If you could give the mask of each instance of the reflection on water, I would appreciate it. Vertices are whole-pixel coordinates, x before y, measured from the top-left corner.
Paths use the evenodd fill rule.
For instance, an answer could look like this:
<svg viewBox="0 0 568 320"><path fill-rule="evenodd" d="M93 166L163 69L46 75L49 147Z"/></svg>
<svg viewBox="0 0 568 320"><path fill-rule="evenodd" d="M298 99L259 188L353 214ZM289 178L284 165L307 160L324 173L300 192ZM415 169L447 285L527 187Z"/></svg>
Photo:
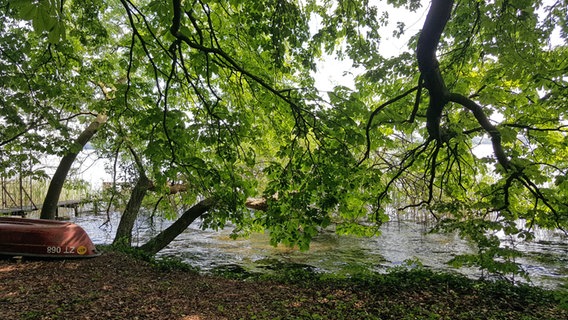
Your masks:
<svg viewBox="0 0 568 320"><path fill-rule="evenodd" d="M206 271L216 267L228 265L239 265L249 270L265 270L267 263L281 262L307 265L323 272L349 273L355 270L368 269L383 272L386 268L404 264L406 260L419 260L425 266L441 270L454 270L445 263L457 254L473 252L474 248L466 241L453 234L426 234L423 224L410 221L393 221L382 225L380 236L365 238L350 236L339 236L330 231L325 231L314 238L309 251L303 252L282 246L274 247L270 245L268 236L264 234L254 234L247 238L234 240L230 239L231 227L220 231L202 230L195 224L191 226L157 255L162 256L177 256L190 264ZM568 245L565 240L557 235L537 235L537 241L529 243L517 243L516 247L526 253L526 257L518 260L529 274L535 284L546 287L556 287L566 282L568 271ZM108 244L112 242L118 223L118 215L114 214L105 225L106 215L87 215L75 218L75 222L82 226L89 234L95 244ZM153 235L167 227L172 222L157 218L142 218L136 221L133 241L135 245L142 244ZM482 275L477 269L463 268L456 271L475 277Z"/></svg>

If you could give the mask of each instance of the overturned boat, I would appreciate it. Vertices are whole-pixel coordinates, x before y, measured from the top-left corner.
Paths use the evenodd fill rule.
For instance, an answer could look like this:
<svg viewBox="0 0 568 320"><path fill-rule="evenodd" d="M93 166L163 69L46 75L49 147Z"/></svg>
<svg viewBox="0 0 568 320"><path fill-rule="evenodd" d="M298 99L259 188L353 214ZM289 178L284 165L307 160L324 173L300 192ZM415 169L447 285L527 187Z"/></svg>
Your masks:
<svg viewBox="0 0 568 320"><path fill-rule="evenodd" d="M94 257L100 255L86 232L79 226L70 222L55 221L51 220L18 218L12 217L0 217L0 255L37 257L48 258L81 258Z"/></svg>

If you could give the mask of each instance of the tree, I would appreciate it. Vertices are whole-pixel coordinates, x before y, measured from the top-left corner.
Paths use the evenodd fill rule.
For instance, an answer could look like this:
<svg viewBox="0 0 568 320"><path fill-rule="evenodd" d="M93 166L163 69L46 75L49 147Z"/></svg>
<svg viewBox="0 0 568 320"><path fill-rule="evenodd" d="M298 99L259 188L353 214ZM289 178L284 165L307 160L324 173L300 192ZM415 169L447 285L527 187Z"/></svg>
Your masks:
<svg viewBox="0 0 568 320"><path fill-rule="evenodd" d="M511 261L518 255L513 249L499 247L499 240L493 232L502 230L505 234L531 238L533 226L555 227L563 231L566 226L567 210L563 182L566 171L566 162L555 157L567 150L552 141L566 139L566 117L563 105L565 82L549 59L553 56L565 61L565 47L551 47L546 40L555 29L551 22L558 18L560 2L553 3L547 9L544 17L537 17L538 3L513 4L505 1L492 4L476 2L454 6L452 1L433 1L417 43L417 59L420 77L410 123L420 111L421 87L428 89L428 104L425 112L426 134L419 147L403 154L402 164L379 197L385 197L387 189L403 175L408 174L417 163L423 166L422 184L426 191L421 200L407 206L424 206L436 214L449 214L448 219L440 220L440 227L451 230L458 229L466 236L473 238L479 247L479 255L458 257L453 261L459 265L464 264L478 265L492 271L519 272ZM485 172L485 168L476 164L477 159L471 151L472 136L489 135L493 147L494 159L484 159L496 165L495 180L476 179L475 175ZM494 112L504 115L504 121L499 125L494 125L488 115ZM442 65L438 61L436 51L441 47L446 53ZM542 65L547 67L536 71L532 65ZM534 81L547 72L542 80ZM452 83L452 88L447 87L446 82ZM446 154L439 154L446 148ZM420 161L419 156L427 161Z"/></svg>
<svg viewBox="0 0 568 320"><path fill-rule="evenodd" d="M98 130L102 124L106 121L106 116L100 114L77 138L67 154L63 156L57 169L53 175L41 210L40 218L45 219L55 219L60 195L65 181L74 161L79 153Z"/></svg>
<svg viewBox="0 0 568 320"><path fill-rule="evenodd" d="M83 55L96 51L97 43L92 36L87 35L98 25L88 20L89 8L83 6L72 12L81 19L75 20L74 30L64 41L60 41L64 28L59 15L59 11L54 10L53 2L34 3L30 1L14 2L10 1L0 3L1 26L0 37L0 63L2 102L0 126L0 166L4 177L10 178L18 174L44 179L47 175L38 165L47 155L63 157L64 162L52 182L52 186L45 202L43 217L54 217L59 194L68 171L76 154L88 140L92 128L95 132L100 121L99 117L79 138L76 146L74 137L79 135L83 123L89 123L99 114L104 114L107 101L100 98L105 96L97 93L98 86L91 82L94 78L100 83L108 80L98 74L105 74L104 70L85 65ZM88 64L96 64L106 58L102 54L89 60ZM24 163L28 164L30 169L20 173L19 167ZM99 32L99 43L105 36Z"/></svg>
<svg viewBox="0 0 568 320"><path fill-rule="evenodd" d="M543 5L538 1L432 1L421 32L411 38L408 50L392 58L381 54L380 43L389 15L365 0L329 2L272 0L268 1L121 1L117 3L94 0L85 2L12 2L4 15L29 22L59 53L87 29L101 36L86 40L87 48L71 47L70 52L96 51L82 61L105 61L101 66L82 73L90 90L98 89L93 83L105 83L114 98L98 105L85 104L86 111L108 114L108 123L92 141L100 151L126 168L135 187L119 236L128 239L140 205L150 190L165 213L174 210L161 200L170 194L169 185L182 183L188 191L176 194L184 207L178 224L141 248L154 253L199 217L204 227L223 227L228 220L236 224L235 233L245 233L256 228L269 229L272 242L307 248L312 237L333 222L338 233L373 234L391 211L424 210L437 219L439 230L458 231L478 244L478 254L456 258L454 263L478 265L490 271L519 272L514 263L515 251L501 245L495 232L530 239L535 226L564 230L568 222L566 86L567 56L566 2L561 0ZM315 61L325 53L349 59L363 71L355 80L355 89L337 85L332 92L319 92L314 85ZM420 0L388 0L387 4L416 12L421 6ZM490 139L494 156L481 158L473 151L477 143ZM245 208L247 197L263 197L262 209L251 212ZM13 33L30 34L30 27L12 23ZM398 22L395 36L405 32L404 22ZM88 28L78 22L87 17L94 23ZM80 8L86 14L73 14L71 8ZM92 9L104 4L106 12Z"/></svg>

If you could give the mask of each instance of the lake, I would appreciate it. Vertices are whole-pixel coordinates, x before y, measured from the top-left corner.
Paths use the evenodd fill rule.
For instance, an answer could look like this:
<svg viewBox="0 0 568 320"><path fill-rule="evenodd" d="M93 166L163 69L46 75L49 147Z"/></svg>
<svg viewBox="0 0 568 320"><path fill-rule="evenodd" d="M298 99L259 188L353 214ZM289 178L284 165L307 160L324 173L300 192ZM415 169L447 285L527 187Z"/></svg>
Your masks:
<svg viewBox="0 0 568 320"><path fill-rule="evenodd" d="M193 224L167 247L158 253L158 257L173 256L180 258L185 262L204 271L209 271L219 267L239 265L249 271L270 272L270 269L281 264L291 264L312 269L321 272L331 272L348 275L363 269L384 272L390 267L413 265L417 261L426 267L446 271L459 272L475 278L481 276L481 272L474 268L454 269L445 263L457 254L474 252L474 246L454 234L429 234L425 224L410 220L396 220L385 223L382 227L380 235L371 237L340 236L329 230L325 230L313 240L309 251L304 252L282 246L270 246L268 235L261 233L253 234L247 238L234 240L230 238L231 226L219 231L200 229L197 222ZM568 247L566 235L549 231L538 230L534 242L512 242L525 256L516 260L530 276L533 284L547 288L554 288L568 284ZM87 231L95 244L110 244L114 238L119 217L118 213L112 213L108 223L103 225L107 218L106 214L80 216L71 219ZM133 240L135 245L142 244L153 235L167 227L172 222L156 217L152 218L144 217L137 220L134 232Z"/></svg>

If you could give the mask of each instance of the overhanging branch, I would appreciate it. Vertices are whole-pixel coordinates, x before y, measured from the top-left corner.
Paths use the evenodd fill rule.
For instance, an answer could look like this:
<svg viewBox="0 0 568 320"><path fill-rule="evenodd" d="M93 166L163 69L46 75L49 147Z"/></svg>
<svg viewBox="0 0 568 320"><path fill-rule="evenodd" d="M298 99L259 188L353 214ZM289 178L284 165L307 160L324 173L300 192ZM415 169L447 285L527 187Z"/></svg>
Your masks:
<svg viewBox="0 0 568 320"><path fill-rule="evenodd" d="M389 105L405 97L411 93L415 91L420 89L420 85L410 89L396 97L385 102L375 109L371 114L367 123L366 130L366 139L367 145L365 153L362 159L358 162L358 166L369 157L371 146L370 135L370 131L374 117L382 110Z"/></svg>
<svg viewBox="0 0 568 320"><path fill-rule="evenodd" d="M223 63L227 66L244 75L251 79L289 105L292 109L294 116L297 120L302 117L300 116L303 110L300 106L289 97L285 96L282 92L282 90L278 90L260 77L248 71L222 49L221 48L215 37L214 40L216 47L209 47L203 44L202 38L201 36L199 42L194 41L184 33L180 31L181 25L182 10L181 5L181 0L172 0L173 8L172 26L170 28L170 33L175 37L188 45L189 47L204 53L212 54L220 58ZM195 28L196 24L193 20L192 23Z"/></svg>
<svg viewBox="0 0 568 320"><path fill-rule="evenodd" d="M451 93L448 100L459 104L471 111L478 122L486 132L490 135L495 156L496 156L498 161L507 171L510 167L510 163L506 155L501 144L501 135L498 129L491 123L489 119L484 112L481 106L476 103L472 100L460 94L455 93Z"/></svg>

